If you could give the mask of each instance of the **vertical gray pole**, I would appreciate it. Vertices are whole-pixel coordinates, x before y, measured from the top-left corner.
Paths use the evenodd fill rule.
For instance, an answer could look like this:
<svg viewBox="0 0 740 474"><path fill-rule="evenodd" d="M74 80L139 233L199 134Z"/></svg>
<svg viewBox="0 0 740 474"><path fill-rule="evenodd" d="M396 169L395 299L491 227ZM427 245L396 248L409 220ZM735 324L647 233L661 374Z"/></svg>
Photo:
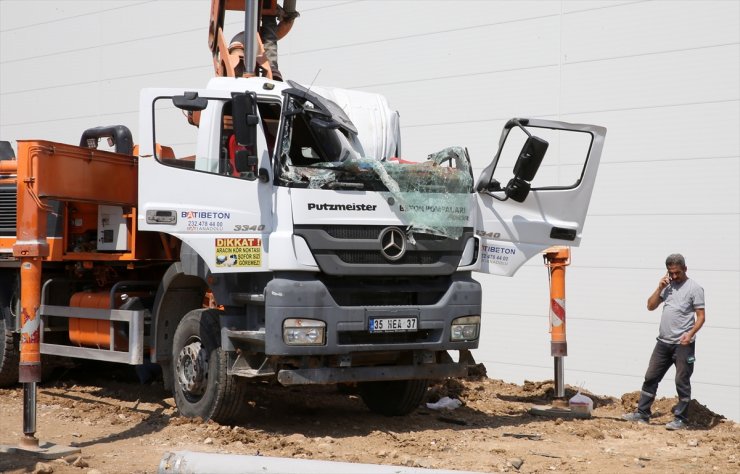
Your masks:
<svg viewBox="0 0 740 474"><path fill-rule="evenodd" d="M254 75L256 67L257 55L257 43L256 38L259 33L258 28L259 6L258 0L245 0L245 17L244 40L244 58L245 70L249 76Z"/></svg>
<svg viewBox="0 0 740 474"><path fill-rule="evenodd" d="M36 427L36 382L25 382L23 385L24 394L23 403L23 429L24 435L19 444L23 447L38 447L39 445L38 439L35 437Z"/></svg>
<svg viewBox="0 0 740 474"><path fill-rule="evenodd" d="M554 356L554 378L555 398L565 398L564 383L564 357L560 356Z"/></svg>

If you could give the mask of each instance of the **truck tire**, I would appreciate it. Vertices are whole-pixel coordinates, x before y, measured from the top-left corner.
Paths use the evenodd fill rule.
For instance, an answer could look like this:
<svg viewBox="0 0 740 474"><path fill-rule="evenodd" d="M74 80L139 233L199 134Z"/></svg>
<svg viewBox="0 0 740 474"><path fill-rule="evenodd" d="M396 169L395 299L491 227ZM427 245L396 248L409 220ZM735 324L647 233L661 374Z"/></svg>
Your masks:
<svg viewBox="0 0 740 474"><path fill-rule="evenodd" d="M15 318L18 313L18 298L19 292L17 270L12 273L3 273L0 277L0 388L12 386L18 383L18 375L20 355L20 335L14 331Z"/></svg>
<svg viewBox="0 0 740 474"><path fill-rule="evenodd" d="M364 382L359 384L359 392L363 401L372 412L388 416L399 416L406 415L412 412L417 408L424 398L428 385L428 380L400 380L396 381Z"/></svg>
<svg viewBox="0 0 740 474"><path fill-rule="evenodd" d="M240 411L244 406L246 383L243 379L227 375L227 355L220 347L220 327L218 319L219 311L210 309L198 309L189 312L179 323L173 337L173 357L172 361L174 398L181 415L190 418L199 417L204 420L213 420L222 424L228 424L237 421Z"/></svg>
<svg viewBox="0 0 740 474"><path fill-rule="evenodd" d="M19 336L10 328L8 328L6 319L0 315L0 388L8 387L18 383L19 355Z"/></svg>

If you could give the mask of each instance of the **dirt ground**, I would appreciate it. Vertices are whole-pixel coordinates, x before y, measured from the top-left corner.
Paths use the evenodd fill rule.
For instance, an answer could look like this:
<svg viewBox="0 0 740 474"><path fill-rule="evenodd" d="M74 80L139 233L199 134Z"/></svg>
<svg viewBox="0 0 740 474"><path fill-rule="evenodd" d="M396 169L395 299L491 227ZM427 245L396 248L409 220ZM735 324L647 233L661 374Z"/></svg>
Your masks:
<svg viewBox="0 0 740 474"><path fill-rule="evenodd" d="M595 406L592 419L550 419L528 413L531 407L552 402L553 382L527 382L522 386L480 376L462 380L450 380L430 388L427 399L433 402L444 396L460 399L464 405L452 411L437 412L423 405L410 416L390 418L370 413L356 395L330 387L287 388L256 384L246 405L246 422L233 427L179 417L171 394L164 391L160 382L141 385L133 374L117 368L84 367L56 374L38 389L37 437L43 442L80 447L81 455L36 464L38 460L16 454L0 453L0 473L43 472L91 474L156 472L164 452L181 450L395 465L414 467L487 472L740 472L740 426L692 400L691 429L671 433L662 426L672 419L671 410L677 399L659 399L654 406L656 415L648 426L622 422L619 415L636 407L638 392L626 394L619 399L590 394ZM0 445L16 445L22 433L22 388L0 389ZM574 390L567 386L566 396L573 396Z"/></svg>

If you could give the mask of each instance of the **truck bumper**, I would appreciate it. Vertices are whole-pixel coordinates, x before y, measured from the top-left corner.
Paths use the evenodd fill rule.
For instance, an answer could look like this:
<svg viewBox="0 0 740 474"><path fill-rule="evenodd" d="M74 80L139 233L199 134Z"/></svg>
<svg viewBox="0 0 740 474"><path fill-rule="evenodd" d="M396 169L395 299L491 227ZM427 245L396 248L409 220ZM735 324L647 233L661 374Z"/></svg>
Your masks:
<svg viewBox="0 0 740 474"><path fill-rule="evenodd" d="M340 306L335 301L326 285L309 274L292 274L273 279L268 283L265 293L265 354L273 356L312 356L391 351L407 351L412 350L435 351L474 349L478 347L478 339L465 341L450 341L451 324L454 319L465 316L481 316L481 291L479 283L472 279L469 273L460 273L450 277L448 286L442 295L433 305L383 305L383 296L380 292L375 306ZM287 345L283 339L283 322L289 318L314 319L326 322L326 337L323 345ZM370 333L368 329L369 319L384 317L418 317L417 332ZM388 295L394 291L392 287L387 289Z"/></svg>

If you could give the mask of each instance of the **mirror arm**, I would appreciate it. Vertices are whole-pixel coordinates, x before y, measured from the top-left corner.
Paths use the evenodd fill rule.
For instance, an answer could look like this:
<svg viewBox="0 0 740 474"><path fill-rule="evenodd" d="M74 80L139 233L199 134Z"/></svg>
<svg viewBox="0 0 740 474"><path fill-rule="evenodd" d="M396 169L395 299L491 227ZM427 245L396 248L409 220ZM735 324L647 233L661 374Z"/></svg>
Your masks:
<svg viewBox="0 0 740 474"><path fill-rule="evenodd" d="M531 136L530 132L523 127L529 126L530 119L526 118L513 118L508 120L504 127L504 130L509 130L515 126L520 128L529 136Z"/></svg>
<svg viewBox="0 0 740 474"><path fill-rule="evenodd" d="M528 124L528 119L524 119L522 120L526 123L525 124L521 124L520 119L511 119L507 125L511 124L511 126L516 126L522 130L527 136L531 138L532 134L528 131L524 125Z"/></svg>
<svg viewBox="0 0 740 474"><path fill-rule="evenodd" d="M505 193L503 198L498 196L492 192L490 191L484 191L484 193L501 202L507 201L509 198L510 197L506 194Z"/></svg>

